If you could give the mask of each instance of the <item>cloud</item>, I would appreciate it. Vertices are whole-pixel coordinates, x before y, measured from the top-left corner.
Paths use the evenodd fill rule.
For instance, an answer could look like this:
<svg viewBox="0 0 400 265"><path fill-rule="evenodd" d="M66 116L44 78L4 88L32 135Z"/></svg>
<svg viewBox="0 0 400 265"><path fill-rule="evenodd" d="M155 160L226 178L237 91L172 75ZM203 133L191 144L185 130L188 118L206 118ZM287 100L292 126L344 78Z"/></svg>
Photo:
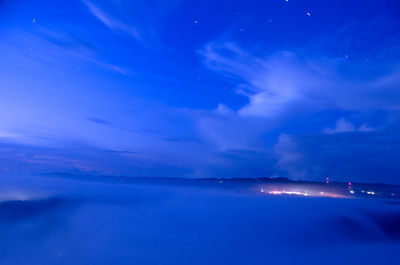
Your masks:
<svg viewBox="0 0 400 265"><path fill-rule="evenodd" d="M82 170L95 170L103 173L209 177L216 176L262 177L276 175L283 175L301 179L316 178L328 173L344 178L350 174L368 174L358 161L341 166L349 160L347 152L361 154L371 164L372 156L364 155L364 145L370 145L370 155L375 152L394 160L395 156L390 149L390 134L377 138L372 137L384 132L386 124L371 120L367 113L377 110L391 112L398 109L400 74L399 68L384 65L380 71L373 73L384 64L363 65L343 56L339 58L299 48L270 52L267 46L245 47L232 41L210 42L198 51L204 64L211 73L210 84L217 86L215 73L224 77L223 82L234 84L241 105L226 91L218 91L213 95L206 95L194 105L193 101L183 103L188 109L168 107L150 99L138 104L135 96L158 97L163 85L176 84L165 80L175 79L168 71L162 74L165 65L139 70L144 74L135 80L96 73L98 67L126 75L131 73L121 65L136 67L136 58L149 55L151 60L168 62L173 38L169 38L169 47L156 53L141 54L143 50L136 47L152 39L153 26L163 36L169 35L175 13L169 1L162 4L145 1L99 1L81 0L75 8L71 7L69 13L62 12L68 19L62 22L52 21L53 25L45 25L46 19L40 19L33 25L29 23L31 32L17 38L14 30L4 43L13 47L15 55L31 58L18 64L18 68L40 63L45 67L36 78L27 79L29 84L20 83L18 88L11 79L2 102L3 113L0 118L9 124L0 133L3 142L19 137L19 144L36 144L37 150L21 146L21 150L31 150L38 155L22 158L16 155L7 156L36 168L48 164L57 168L74 168ZM185 58L176 70L190 88L187 95L199 95L194 91L187 71L181 72L184 67L198 67L195 61ZM379 160L377 168L392 168L392 161ZM156 79L144 77L149 70L161 70ZM213 109L209 110L208 97L218 98ZM194 46L186 46L188 39L174 38L190 50ZM166 97L165 104L182 104ZM54 75L56 67L65 70L62 75ZM74 150L67 150L73 141ZM89 32L100 28L96 35ZM13 62L14 56L3 65ZM208 109L193 109L200 106ZM26 49L28 43L32 51ZM74 12L81 12L78 17Z"/></svg>
<svg viewBox="0 0 400 265"><path fill-rule="evenodd" d="M89 121L97 124L104 125L111 125L112 123L103 119L94 117L90 117L86 119Z"/></svg>
<svg viewBox="0 0 400 265"><path fill-rule="evenodd" d="M94 66L112 72L128 76L132 74L131 70L122 66L107 61L110 59L103 59L104 55L100 53L98 49L83 37L78 34L70 32L71 30L67 29L61 30L54 27L49 27L40 25L36 27L34 32L16 31L9 36L7 42L2 43L2 47L5 53L9 54L25 66L44 71L54 70L54 68L69 71L72 69L80 70L81 66L85 66L89 63ZM30 49L23 49L21 48L25 42L29 42Z"/></svg>
<svg viewBox="0 0 400 265"><path fill-rule="evenodd" d="M17 134L12 132L1 130L0 131L0 139L3 138L18 138L21 136Z"/></svg>
<svg viewBox="0 0 400 265"><path fill-rule="evenodd" d="M356 131L356 127L350 122L343 118L341 118L336 122L336 126L333 128L328 128L324 129L324 133L329 134L339 133L346 132L352 132Z"/></svg>
<svg viewBox="0 0 400 265"><path fill-rule="evenodd" d="M270 173L298 179L312 179L319 180L326 176L332 176L340 180L354 179L359 180L375 180L390 181L395 179L397 153L393 151L391 142L398 129L394 123L384 121L381 117L398 112L399 106L396 101L400 96L400 73L398 65L382 65L378 62L360 66L360 62L350 62L344 58L338 58L312 54L303 50L294 52L284 51L268 53L255 49L250 53L241 48L233 42L211 42L198 51L205 66L215 72L237 83L236 92L249 100L246 105L233 110L226 104L220 104L212 115L200 119L200 129L207 139L215 144L220 153L229 152L233 150L249 151L255 160L263 160ZM268 155L269 159L261 159L262 151L273 151ZM380 124L379 132L369 123ZM382 66L388 70L384 71L375 71ZM360 74L355 78L352 74L355 70ZM331 128L332 119L336 119L336 124ZM274 140L274 134L278 134L278 141ZM387 172L388 176L380 176L383 172ZM376 153L382 156L375 160ZM292 133L283 133L286 129ZM326 128L321 132L321 125ZM252 153L251 150L261 151Z"/></svg>
<svg viewBox="0 0 400 265"><path fill-rule="evenodd" d="M357 131L364 132L370 132L375 131L375 128L371 127L366 124L362 124L358 129L355 127L355 125L343 118L337 120L336 125L334 128L325 128L324 131L325 134L330 134L348 132L353 132Z"/></svg>
<svg viewBox="0 0 400 265"><path fill-rule="evenodd" d="M301 179L305 179L307 176L307 171L303 163L304 157L300 150L298 145L292 137L286 134L282 133L279 137L278 141L274 147L274 150L278 157L278 160L276 164L276 167L288 172L288 173L292 178Z"/></svg>
<svg viewBox="0 0 400 265"><path fill-rule="evenodd" d="M220 104L216 110L209 112L205 112L198 116L196 120L198 131L199 129L200 135L204 141L212 145L217 151L236 150L260 150L263 146L263 141L259 138L264 132L268 130L269 124L263 123L257 118L253 118L241 117L235 112Z"/></svg>
<svg viewBox="0 0 400 265"><path fill-rule="evenodd" d="M376 131L369 133L365 133L357 131L351 133L292 135L282 136L276 146L275 149L280 158L277 167L288 172L288 176L311 180L322 180L326 177L331 177L331 179L344 181L385 182L400 183L398 176L398 162L400 158L398 151L400 141L399 140L398 128L394 127L384 131Z"/></svg>
<svg viewBox="0 0 400 265"><path fill-rule="evenodd" d="M352 63L342 58L309 55L305 52L298 52L282 51L265 54L257 50L252 53L247 52L231 42L211 42L199 51L205 65L216 72L239 82L237 92L248 98L249 103L237 111L240 116L255 116L269 118L280 118L295 115L300 112L311 112L331 110L364 111L377 109L396 110L400 108L395 99L400 96L400 67L395 65L391 67L384 67L390 70L377 76L369 77L381 67L378 62L362 67L357 63ZM357 69L362 72L363 79L355 79L345 71L353 72Z"/></svg>
<svg viewBox="0 0 400 265"><path fill-rule="evenodd" d="M137 29L130 25L121 21L118 19L113 17L109 14L104 11L96 5L91 2L92 1L82 0L82 1L86 6L92 15L110 29L116 33L121 32L125 33L133 37L139 41L141 43L142 39L137 30Z"/></svg>
<svg viewBox="0 0 400 265"><path fill-rule="evenodd" d="M216 110L216 113L224 115L229 115L234 113L233 110L232 110L225 105L221 103L219 104L218 105L218 106Z"/></svg>
<svg viewBox="0 0 400 265"><path fill-rule="evenodd" d="M364 132L372 132L376 130L376 129L372 127L367 125L368 124L363 124L359 127L359 131Z"/></svg>
<svg viewBox="0 0 400 265"><path fill-rule="evenodd" d="M192 176L195 177L216 177L220 178L245 177L252 178L273 176L276 172L274 165L276 162L276 157L271 151L263 150L238 150L233 149L217 152L209 155L205 160L198 164Z"/></svg>

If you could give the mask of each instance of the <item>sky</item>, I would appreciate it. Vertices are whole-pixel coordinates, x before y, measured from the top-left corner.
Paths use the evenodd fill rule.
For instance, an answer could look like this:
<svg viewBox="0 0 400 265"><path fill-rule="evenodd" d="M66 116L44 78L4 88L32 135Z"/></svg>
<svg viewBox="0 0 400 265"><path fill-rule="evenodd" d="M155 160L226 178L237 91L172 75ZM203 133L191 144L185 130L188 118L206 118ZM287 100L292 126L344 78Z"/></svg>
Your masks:
<svg viewBox="0 0 400 265"><path fill-rule="evenodd" d="M332 180L347 181L400 183L400 15L400 3L396 0L315 1L311 0L217 1L82 0L58 1L0 0L0 172L35 173L68 172L80 174L197 178L208 177L287 177L298 180L320 181L329 176Z"/></svg>

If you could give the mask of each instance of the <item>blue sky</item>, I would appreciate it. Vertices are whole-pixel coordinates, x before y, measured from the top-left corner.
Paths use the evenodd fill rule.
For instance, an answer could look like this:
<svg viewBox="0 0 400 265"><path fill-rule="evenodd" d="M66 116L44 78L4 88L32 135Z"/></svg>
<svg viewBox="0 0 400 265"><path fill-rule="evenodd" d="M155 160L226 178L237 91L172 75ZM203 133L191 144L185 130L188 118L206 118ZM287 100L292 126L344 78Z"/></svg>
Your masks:
<svg viewBox="0 0 400 265"><path fill-rule="evenodd" d="M36 1L2 0L0 4L0 169L4 172L42 173L55 171L137 176L212 177L263 177L278 176L309 180L322 180L327 176L337 180L399 183L400 110L400 4L396 1L305 1L297 0L249 1L140 1L116 0Z"/></svg>

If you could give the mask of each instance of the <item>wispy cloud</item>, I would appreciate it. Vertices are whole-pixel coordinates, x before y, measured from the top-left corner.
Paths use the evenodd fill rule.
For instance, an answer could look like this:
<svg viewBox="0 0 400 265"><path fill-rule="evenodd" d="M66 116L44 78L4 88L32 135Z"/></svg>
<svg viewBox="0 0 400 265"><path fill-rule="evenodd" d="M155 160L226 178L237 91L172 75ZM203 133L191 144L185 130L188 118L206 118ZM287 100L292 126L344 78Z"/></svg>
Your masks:
<svg viewBox="0 0 400 265"><path fill-rule="evenodd" d="M261 55L260 52L251 53L247 52L231 42L224 42L220 43L211 43L205 46L200 52L207 67L225 76L239 80L240 84L237 89L238 93L245 95L250 102L237 112L243 116L257 116L269 118L275 118L297 113L300 108L304 111L317 111L338 109L349 110L398 109L398 104L393 101L393 95L399 95L398 85L400 84L400 69L395 67L385 73L368 80L362 79L356 80L348 78L341 68L354 70L359 67L366 77L379 67L378 63L373 66L369 65L362 68L356 63L352 64L344 58L330 58L322 55L318 57L299 55L292 52L284 51Z"/></svg>
<svg viewBox="0 0 400 265"><path fill-rule="evenodd" d="M78 70L80 64L88 62L94 66L104 69L108 71L127 76L132 74L131 70L122 66L103 60L102 55L97 48L84 38L82 38L66 30L61 30L54 28L38 25L34 33L28 32L17 31L13 33L13 41L29 42L32 47L28 50L23 50L17 45L11 45L13 42L3 44L4 51L8 53L22 61L25 61L28 66L47 71L47 70L57 68L67 68L69 71L72 66ZM62 64L58 63L62 60Z"/></svg>
<svg viewBox="0 0 400 265"><path fill-rule="evenodd" d="M104 125L111 125L112 123L106 120L99 118L94 117L90 117L86 119L89 121L97 124Z"/></svg>
<svg viewBox="0 0 400 265"><path fill-rule="evenodd" d="M113 31L117 33L120 32L127 34L133 37L139 41L141 43L142 39L136 28L131 25L127 24L116 18L111 15L112 14L107 13L98 6L87 0L82 0L82 1L86 6L92 15L96 18L102 23L106 26Z"/></svg>
<svg viewBox="0 0 400 265"><path fill-rule="evenodd" d="M0 131L0 139L4 138L7 139L11 138L12 139L19 138L20 136L19 134L7 131L1 130Z"/></svg>

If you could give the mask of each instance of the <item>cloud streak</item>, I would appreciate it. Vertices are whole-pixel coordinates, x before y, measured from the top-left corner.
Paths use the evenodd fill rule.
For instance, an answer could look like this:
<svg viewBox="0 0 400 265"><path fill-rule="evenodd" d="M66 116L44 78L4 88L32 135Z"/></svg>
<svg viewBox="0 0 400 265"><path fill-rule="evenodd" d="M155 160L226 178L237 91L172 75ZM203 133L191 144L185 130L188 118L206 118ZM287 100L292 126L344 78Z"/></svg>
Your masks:
<svg viewBox="0 0 400 265"><path fill-rule="evenodd" d="M90 1L85 0L81 0L86 6L90 13L102 23L110 29L116 33L117 33L121 32L129 35L134 38L140 42L142 41L142 39L138 32L134 27L115 18L108 14Z"/></svg>

